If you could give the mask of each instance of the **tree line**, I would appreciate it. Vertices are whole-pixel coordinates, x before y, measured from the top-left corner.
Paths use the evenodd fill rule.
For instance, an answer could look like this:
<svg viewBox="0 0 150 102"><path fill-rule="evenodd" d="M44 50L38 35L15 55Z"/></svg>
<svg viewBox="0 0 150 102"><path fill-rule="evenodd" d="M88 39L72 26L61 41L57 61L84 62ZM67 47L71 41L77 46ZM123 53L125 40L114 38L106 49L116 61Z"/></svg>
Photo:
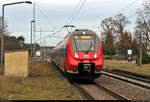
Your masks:
<svg viewBox="0 0 150 102"><path fill-rule="evenodd" d="M128 49L132 49L133 53L133 55L138 55L139 51L139 47L140 39L141 37L142 46L143 46L142 48L144 52L150 51L150 1L146 0L145 1L143 4L143 9L139 9L136 14L138 15L135 22L132 22L128 20L128 18L121 13L117 15L114 17L110 17L106 18L101 22L102 32L102 37L103 53L111 56L112 58L112 55L120 55L124 56L125 59L127 59L127 51ZM129 31L131 30L126 30L126 27L133 23L135 23L134 32Z"/></svg>

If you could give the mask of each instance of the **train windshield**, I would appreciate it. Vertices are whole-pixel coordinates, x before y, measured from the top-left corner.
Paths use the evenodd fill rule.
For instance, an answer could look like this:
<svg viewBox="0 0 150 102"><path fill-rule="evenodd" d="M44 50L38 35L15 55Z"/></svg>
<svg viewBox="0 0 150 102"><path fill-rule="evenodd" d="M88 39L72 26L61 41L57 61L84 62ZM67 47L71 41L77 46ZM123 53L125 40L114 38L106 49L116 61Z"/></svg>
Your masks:
<svg viewBox="0 0 150 102"><path fill-rule="evenodd" d="M76 49L79 51L94 51L95 47L95 41L94 36L74 36Z"/></svg>

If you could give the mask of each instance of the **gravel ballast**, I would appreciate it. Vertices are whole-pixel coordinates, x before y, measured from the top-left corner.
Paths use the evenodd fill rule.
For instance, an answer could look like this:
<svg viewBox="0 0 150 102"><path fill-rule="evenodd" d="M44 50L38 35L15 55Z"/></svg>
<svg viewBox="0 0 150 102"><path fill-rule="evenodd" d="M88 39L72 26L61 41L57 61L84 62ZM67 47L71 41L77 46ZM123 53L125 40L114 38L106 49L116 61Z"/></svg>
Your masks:
<svg viewBox="0 0 150 102"><path fill-rule="evenodd" d="M138 87L129 83L118 80L104 75L101 76L101 77L97 79L98 82L105 87L106 87L114 91L115 92L116 92L126 97L127 97L132 100L150 100L150 90L145 89L140 87Z"/></svg>

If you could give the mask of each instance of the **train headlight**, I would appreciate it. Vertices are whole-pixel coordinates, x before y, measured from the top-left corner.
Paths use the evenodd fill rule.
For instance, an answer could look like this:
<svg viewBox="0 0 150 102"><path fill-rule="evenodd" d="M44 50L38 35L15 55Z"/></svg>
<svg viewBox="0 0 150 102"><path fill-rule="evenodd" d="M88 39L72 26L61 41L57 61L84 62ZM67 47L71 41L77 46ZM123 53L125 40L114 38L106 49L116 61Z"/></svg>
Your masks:
<svg viewBox="0 0 150 102"><path fill-rule="evenodd" d="M77 52L74 53L74 54L77 59L79 57Z"/></svg>
<svg viewBox="0 0 150 102"><path fill-rule="evenodd" d="M94 57L95 58L97 58L98 55L97 52L95 52Z"/></svg>

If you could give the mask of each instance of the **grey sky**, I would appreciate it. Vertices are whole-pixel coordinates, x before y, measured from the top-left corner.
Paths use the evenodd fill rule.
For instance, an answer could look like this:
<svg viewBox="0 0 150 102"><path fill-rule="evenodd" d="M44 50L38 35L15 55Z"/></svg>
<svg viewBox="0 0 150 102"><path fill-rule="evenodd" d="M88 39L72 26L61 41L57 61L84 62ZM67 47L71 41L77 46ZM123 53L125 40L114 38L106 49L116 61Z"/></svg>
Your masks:
<svg viewBox="0 0 150 102"><path fill-rule="evenodd" d="M35 1L38 6L36 6L36 30L39 31L40 27L44 30L48 31L52 31L54 27L52 26L55 26L55 31L59 30L66 22L72 14L77 5L80 0L35 0ZM100 24L101 20L102 20L108 17L113 16L119 13L118 11L135 1L136 0L87 0L85 4L79 13L76 17L72 24L79 28L90 28L98 33L97 25ZM18 36L22 35L26 38L26 42L30 42L30 21L32 20L33 14L33 6L28 4L20 4L18 5L14 5L5 7L5 16L9 27L8 28L9 32L11 32L11 35ZM126 9L124 9L122 13L127 17L133 15L134 15L137 10L137 9L142 8L142 6L143 0L138 0L135 4ZM62 38L46 38L46 45L53 46L57 44ZM0 11L2 8L2 4L7 3L22 1L24 0L1 0L0 3ZM133 30L134 25L136 17L136 16L128 19L132 21L132 25L128 26L127 29L129 30ZM57 34L57 36L61 36L64 37L67 33L64 28L63 31ZM43 37L51 34L49 33L42 33ZM36 33L36 38L39 39L40 37L39 33ZM46 17L47 19L44 18L42 12ZM40 12L41 9L42 13ZM95 27L91 27L92 25L93 26Z"/></svg>

